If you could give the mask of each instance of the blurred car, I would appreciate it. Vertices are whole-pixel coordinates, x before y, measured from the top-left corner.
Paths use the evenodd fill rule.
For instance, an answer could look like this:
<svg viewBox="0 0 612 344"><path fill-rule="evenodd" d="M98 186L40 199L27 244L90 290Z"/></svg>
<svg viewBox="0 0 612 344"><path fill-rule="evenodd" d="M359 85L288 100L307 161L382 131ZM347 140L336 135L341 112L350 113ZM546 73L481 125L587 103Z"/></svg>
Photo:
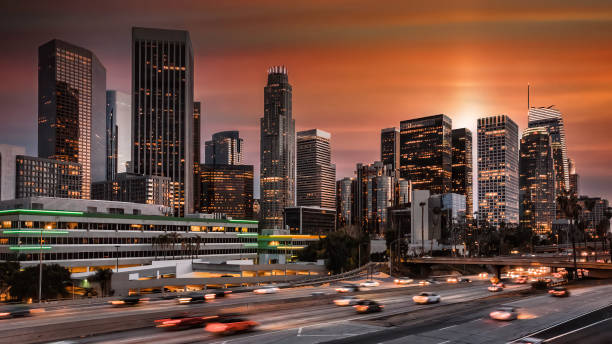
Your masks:
<svg viewBox="0 0 612 344"><path fill-rule="evenodd" d="M511 307L500 307L493 311L489 314L490 318L496 320L507 321L517 319L518 315L518 313L515 308Z"/></svg>
<svg viewBox="0 0 612 344"><path fill-rule="evenodd" d="M335 289L338 293L342 293L353 292L359 291L359 287L355 285L349 284L345 285L344 285Z"/></svg>
<svg viewBox="0 0 612 344"><path fill-rule="evenodd" d="M472 281L471 279L467 278L461 278L459 282L464 283L471 283Z"/></svg>
<svg viewBox="0 0 612 344"><path fill-rule="evenodd" d="M413 297L413 301L418 304L423 304L436 303L440 302L441 297L437 294L429 292L423 292Z"/></svg>
<svg viewBox="0 0 612 344"><path fill-rule="evenodd" d="M421 258L427 259L431 259L432 257L428 255L426 255Z"/></svg>
<svg viewBox="0 0 612 344"><path fill-rule="evenodd" d="M205 331L215 334L226 335L235 334L233 333L248 331L259 325L257 322L243 318L239 317L225 316L221 316L215 320L208 323L205 328Z"/></svg>
<svg viewBox="0 0 612 344"><path fill-rule="evenodd" d="M217 290L213 290L206 293L205 294L205 298L208 300L213 299L226 297L228 295L232 293L232 291L230 290L221 289Z"/></svg>
<svg viewBox="0 0 612 344"><path fill-rule="evenodd" d="M551 289L547 292L552 296L557 297L568 297L570 294L569 290L566 289L568 288L562 287L555 287Z"/></svg>
<svg viewBox="0 0 612 344"><path fill-rule="evenodd" d="M503 287L498 284L493 284L487 288L490 292L498 292L503 291Z"/></svg>
<svg viewBox="0 0 612 344"><path fill-rule="evenodd" d="M518 344L541 344L545 342L543 341L545 340L531 337L525 337L513 342L513 343Z"/></svg>
<svg viewBox="0 0 612 344"><path fill-rule="evenodd" d="M427 286L431 284L429 281L425 280L421 280L420 282L419 280L419 286Z"/></svg>
<svg viewBox="0 0 612 344"><path fill-rule="evenodd" d="M257 294L271 294L276 293L280 290L279 289L278 287L270 286L264 286L266 287L259 288L254 290L253 292Z"/></svg>
<svg viewBox="0 0 612 344"><path fill-rule="evenodd" d="M484 279L488 278L488 273L484 272L480 273L478 275L479 278Z"/></svg>
<svg viewBox="0 0 612 344"><path fill-rule="evenodd" d="M381 284L378 281L368 280L361 283L360 284L361 287L377 287Z"/></svg>
<svg viewBox="0 0 612 344"><path fill-rule="evenodd" d="M413 283L414 281L413 279L406 277L398 277L400 278L396 278L394 281L395 284L401 284L399 285Z"/></svg>
<svg viewBox="0 0 612 344"><path fill-rule="evenodd" d="M457 283L461 281L461 278L459 277L451 277L447 278L446 282L449 283Z"/></svg>
<svg viewBox="0 0 612 344"><path fill-rule="evenodd" d="M134 306L139 304L140 302L150 300L147 298L143 298L141 295L137 294L133 294L135 295L130 295L118 300L113 300L108 302L114 306Z"/></svg>
<svg viewBox="0 0 612 344"><path fill-rule="evenodd" d="M2 310L0 310L0 319L5 319L18 317L22 317L31 316L32 314L30 307L18 305L20 306L15 306L6 308Z"/></svg>
<svg viewBox="0 0 612 344"><path fill-rule="evenodd" d="M204 294L202 293L200 293L195 292L179 297L177 300L179 304L189 304L202 303L206 302L206 298Z"/></svg>
<svg viewBox="0 0 612 344"><path fill-rule="evenodd" d="M338 306L349 306L356 305L360 300L360 299L354 296L343 296L343 297L333 300L334 304Z"/></svg>
<svg viewBox="0 0 612 344"><path fill-rule="evenodd" d="M520 284L524 284L527 283L528 279L527 276L518 276L514 281L514 283Z"/></svg>
<svg viewBox="0 0 612 344"><path fill-rule="evenodd" d="M375 301L369 300L361 300L357 302L357 304L353 306L357 312L358 313L364 313L379 312L383 310L384 306L380 304Z"/></svg>
<svg viewBox="0 0 612 344"><path fill-rule="evenodd" d="M311 294L309 295L316 297L321 296L325 296L326 294L325 292L319 291L314 291L316 292L311 292Z"/></svg>
<svg viewBox="0 0 612 344"><path fill-rule="evenodd" d="M203 326L207 323L213 320L216 320L217 316L203 316L205 317L192 316L186 315L182 315L174 316L169 318L156 320L154 322L156 327L165 329L170 330L177 330Z"/></svg>

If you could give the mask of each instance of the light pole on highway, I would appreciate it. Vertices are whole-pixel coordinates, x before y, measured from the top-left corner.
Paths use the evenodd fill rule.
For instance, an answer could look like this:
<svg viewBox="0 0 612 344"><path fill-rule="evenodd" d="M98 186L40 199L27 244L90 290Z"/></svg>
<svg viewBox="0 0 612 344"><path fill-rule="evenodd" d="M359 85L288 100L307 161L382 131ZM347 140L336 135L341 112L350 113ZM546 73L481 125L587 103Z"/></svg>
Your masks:
<svg viewBox="0 0 612 344"><path fill-rule="evenodd" d="M119 251L120 245L115 245L116 251L116 272L118 272L119 260Z"/></svg>

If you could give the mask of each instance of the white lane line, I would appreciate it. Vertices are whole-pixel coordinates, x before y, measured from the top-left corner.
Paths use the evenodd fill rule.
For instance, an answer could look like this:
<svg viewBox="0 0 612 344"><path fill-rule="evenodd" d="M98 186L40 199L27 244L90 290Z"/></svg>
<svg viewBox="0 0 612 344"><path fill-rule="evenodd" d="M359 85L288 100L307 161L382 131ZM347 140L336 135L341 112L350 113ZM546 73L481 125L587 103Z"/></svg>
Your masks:
<svg viewBox="0 0 612 344"><path fill-rule="evenodd" d="M594 323L588 325L562 334L551 338L546 339L547 343L549 341L552 341L565 336L582 330L593 326L612 319L612 317L609 318L605 319L604 319Z"/></svg>
<svg viewBox="0 0 612 344"><path fill-rule="evenodd" d="M303 329L301 326L298 330L297 336L300 336Z"/></svg>
<svg viewBox="0 0 612 344"><path fill-rule="evenodd" d="M452 325L450 326L445 327L443 328L437 330L439 331L448 329L458 326L456 325Z"/></svg>
<svg viewBox="0 0 612 344"><path fill-rule="evenodd" d="M436 344L443 344L451 342L449 341L451 340L448 340L444 341Z"/></svg>

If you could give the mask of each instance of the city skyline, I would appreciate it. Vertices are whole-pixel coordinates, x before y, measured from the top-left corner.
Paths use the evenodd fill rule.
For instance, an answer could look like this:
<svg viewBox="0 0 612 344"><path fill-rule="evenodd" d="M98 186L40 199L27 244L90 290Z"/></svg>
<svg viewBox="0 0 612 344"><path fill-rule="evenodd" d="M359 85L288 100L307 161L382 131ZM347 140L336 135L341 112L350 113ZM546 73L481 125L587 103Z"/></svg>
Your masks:
<svg viewBox="0 0 612 344"><path fill-rule="evenodd" d="M610 38L602 33L610 26L610 8L593 6L589 8L556 1L553 14L543 5L532 9L535 14L525 15L525 2L512 5L514 10L494 17L506 26L529 24L514 33L501 33L498 24L485 18L486 10L473 5L465 8L466 18L454 5L438 12L447 16L415 18L427 8L413 5L414 11L401 26L390 11L377 9L361 24L348 20L347 28L336 34L312 37L300 25L290 25L288 32L296 36L295 43L286 42L286 33L275 33L280 25L288 22L288 18L300 18L305 27L323 27L323 22L316 10L333 9L334 5L304 5L294 9L282 7L260 15L272 17L276 11L287 12L287 18L274 20L267 26L259 27L260 39L248 43L251 33L235 32L246 25L228 15L231 8L223 6L215 9L213 15L224 24L215 27L214 32L227 40L215 39L206 30L214 26L209 19L200 24L194 19L173 22L171 18L185 16L189 9L178 9L179 14L158 15L144 21L126 17L115 18L119 24L112 28L96 20L88 23L83 19L66 21L62 27L43 20L26 33L22 12L15 8L2 12L13 15L5 20L4 29L16 48L2 58L15 60L14 68L2 72L5 79L16 81L0 98L5 107L2 117L8 121L1 131L4 143L26 146L28 155L36 155L36 91L36 47L48 40L58 38L91 50L107 68L107 88L127 92L130 88L130 64L129 31L132 26L141 26L189 30L194 40L196 99L201 99L206 109L203 121L203 141L209 138L211 133L223 130L241 130L245 139L245 163L256 165L255 175L259 176L258 125L263 101L259 93L267 67L278 64L287 64L295 88L294 111L297 131L315 127L331 132L335 139L332 148L333 161L338 169L337 179L352 175L355 162L375 162L379 154L379 131L408 119L443 113L452 118L456 128L465 127L475 132L476 118L502 113L507 114L518 124L521 132L527 127L526 84L533 84L531 106L555 105L564 115L569 156L576 160L576 168L581 177L581 194L611 198L612 187L604 183L610 176L608 161L612 161L605 131L612 123L604 116L610 99L605 80L610 73L610 50L589 48ZM414 49L399 49L386 53L371 53L357 46L385 47L406 41L414 42ZM502 41L495 50L486 50L493 45L491 33L481 33L483 27L491 29ZM43 6L31 17L36 18L53 9ZM336 97L331 101L320 97L334 88ZM563 34L565 39L549 40L555 30ZM459 29L466 37L450 36L452 29ZM389 78L375 78L391 70L395 73ZM248 4L242 4L243 13L253 13ZM312 47L316 63L306 58ZM378 113L384 103L386 116L382 118ZM99 11L101 19L112 14L107 11ZM379 18L382 33L374 29ZM446 51L449 57L431 57ZM363 6L361 16L373 9ZM592 120L600 121L597 127L591 128ZM427 40L416 38L425 32ZM337 41L346 41L344 45L334 46ZM439 71L425 77L434 68ZM137 9L126 8L126 14ZM447 66L450 58L458 58ZM421 48L431 48L426 54ZM319 75L326 75L322 83ZM356 116L360 121L349 121Z"/></svg>

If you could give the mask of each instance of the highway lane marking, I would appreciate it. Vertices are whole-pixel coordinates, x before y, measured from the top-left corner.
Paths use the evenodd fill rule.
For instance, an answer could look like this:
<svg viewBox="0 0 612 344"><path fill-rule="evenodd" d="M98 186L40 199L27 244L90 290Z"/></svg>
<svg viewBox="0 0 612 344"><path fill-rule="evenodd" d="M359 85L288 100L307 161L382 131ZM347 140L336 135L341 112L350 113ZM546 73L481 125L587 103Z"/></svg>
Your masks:
<svg viewBox="0 0 612 344"><path fill-rule="evenodd" d="M450 325L452 326L443 327L445 328L443 328L437 330L440 331L452 328L458 326L456 325Z"/></svg>
<svg viewBox="0 0 612 344"><path fill-rule="evenodd" d="M551 341L565 336L582 330L593 326L603 322L608 321L612 319L612 317L610 317L605 319L604 319L588 325L582 327L568 332L562 334L551 338L546 339L546 341Z"/></svg>
<svg viewBox="0 0 612 344"><path fill-rule="evenodd" d="M443 344L451 342L449 341L451 340L448 340L444 341L436 344Z"/></svg>

